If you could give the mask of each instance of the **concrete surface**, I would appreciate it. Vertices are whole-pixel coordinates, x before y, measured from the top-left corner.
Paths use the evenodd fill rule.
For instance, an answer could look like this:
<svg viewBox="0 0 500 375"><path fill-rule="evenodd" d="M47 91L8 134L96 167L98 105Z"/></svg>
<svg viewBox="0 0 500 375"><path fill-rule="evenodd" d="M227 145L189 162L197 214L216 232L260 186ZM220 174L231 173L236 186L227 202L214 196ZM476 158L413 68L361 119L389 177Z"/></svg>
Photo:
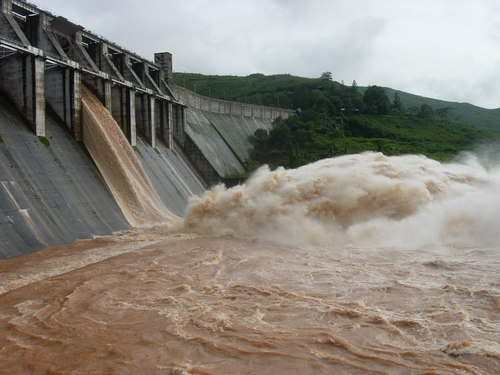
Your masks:
<svg viewBox="0 0 500 375"><path fill-rule="evenodd" d="M104 235L130 227L96 168L81 145L74 141L69 133L54 115L48 111L46 125L48 146L41 142L6 98L0 95L0 135L3 141L0 145L0 258L8 258L32 252L47 246L63 244L79 239L90 238L94 235Z"/></svg>
<svg viewBox="0 0 500 375"><path fill-rule="evenodd" d="M0 96L0 135L3 141L0 145L0 260L33 252L44 247L68 243L78 239L91 238L95 235L107 235L130 227L94 164L81 143L75 142L70 133L51 111L47 111L47 146L36 136L13 106L4 96ZM138 156L146 172L166 207L177 215L182 216L190 196L200 195L206 190L198 178L178 152L171 150L161 141L157 142L156 148L152 148L144 138L138 137Z"/></svg>

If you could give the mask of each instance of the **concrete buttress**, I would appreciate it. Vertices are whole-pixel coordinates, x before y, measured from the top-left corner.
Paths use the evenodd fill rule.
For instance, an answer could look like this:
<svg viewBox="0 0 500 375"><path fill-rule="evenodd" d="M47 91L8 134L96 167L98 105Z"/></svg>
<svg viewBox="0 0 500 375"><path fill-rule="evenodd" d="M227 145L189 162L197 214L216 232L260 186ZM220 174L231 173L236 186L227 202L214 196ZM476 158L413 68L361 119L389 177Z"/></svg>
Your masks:
<svg viewBox="0 0 500 375"><path fill-rule="evenodd" d="M112 93L111 98L112 102L111 107L111 114L122 130L125 136L133 147L137 145L136 123L136 90L129 87L125 87L121 85L114 85L110 88Z"/></svg>
<svg viewBox="0 0 500 375"><path fill-rule="evenodd" d="M156 108L155 113L156 119L155 121L157 130L157 134L160 139L171 149L173 147L172 130L171 132L172 127L171 123L172 117L172 104L168 102L164 101L157 100L155 108Z"/></svg>
<svg viewBox="0 0 500 375"><path fill-rule="evenodd" d="M17 53L0 60L0 89L6 93L20 112L23 114L37 136L45 136L45 91L44 87L45 69L45 62L42 56L28 54Z"/></svg>
<svg viewBox="0 0 500 375"><path fill-rule="evenodd" d="M46 70L45 75L45 95L47 103L59 118L66 126L76 140L82 140L81 107L81 75L79 71L69 68L54 65L52 68Z"/></svg>

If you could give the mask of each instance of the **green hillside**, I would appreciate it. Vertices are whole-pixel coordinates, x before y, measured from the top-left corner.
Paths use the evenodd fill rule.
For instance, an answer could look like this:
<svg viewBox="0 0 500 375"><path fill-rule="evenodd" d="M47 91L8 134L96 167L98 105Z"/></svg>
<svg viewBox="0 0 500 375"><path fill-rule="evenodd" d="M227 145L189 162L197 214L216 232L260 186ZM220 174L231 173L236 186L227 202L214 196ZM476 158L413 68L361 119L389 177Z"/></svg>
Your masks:
<svg viewBox="0 0 500 375"><path fill-rule="evenodd" d="M245 77L237 76L225 76L205 75L193 73L174 73L174 83L205 96L233 101L291 109L296 109L300 101L295 94L302 90L312 91L316 89L320 90L333 85L339 89L341 85L336 82L305 78L293 76L286 74L268 76L261 74L253 74Z"/></svg>
<svg viewBox="0 0 500 375"><path fill-rule="evenodd" d="M393 98L396 92L397 92L405 106L408 108L417 108L424 104L430 105L432 108L439 109L447 109L448 117L453 120L458 122L476 127L480 129L500 130L500 108L494 109L487 109L467 103L452 102L424 97L388 88L384 88L389 98ZM367 88L361 88L361 92Z"/></svg>
<svg viewBox="0 0 500 375"><path fill-rule="evenodd" d="M370 151L382 152L386 155L421 154L440 161L450 161L461 151L474 149L475 145L494 139L500 139L499 134L474 128L445 119L427 119L417 118L410 121L406 118L391 116L379 116L362 114L333 118L320 114L314 113L308 115L292 117L286 120L278 119L270 132L262 131L256 132L253 139L254 149L249 165L250 170L264 163L269 164L273 167L281 166L294 168L317 160L334 156Z"/></svg>
<svg viewBox="0 0 500 375"><path fill-rule="evenodd" d="M388 155L396 155L412 153L425 155L440 161L449 161L462 151L473 150L477 145L500 140L500 121L495 116L498 110L489 110L466 104L447 102L426 98L376 86L361 88L354 83L349 86L331 80L331 75L327 72L317 79L312 79L283 75L266 76L262 74L253 74L247 77L223 76L205 76L200 74L176 73L173 78L176 83L200 94L216 98L297 110L297 116L276 120L273 128L269 132L263 129L257 130L251 140L254 147L246 169L251 170L264 163L272 166L297 167L326 157L368 151L378 151Z"/></svg>
<svg viewBox="0 0 500 375"><path fill-rule="evenodd" d="M356 102L343 103L342 88L351 90L352 86L346 86L334 81L298 77L285 74L267 76L262 74L253 74L245 77L237 76L225 76L205 75L193 73L174 73L174 82L202 95L216 98L291 109L296 109L304 104L304 99L309 102L322 99L320 95L327 91L331 91L331 105L338 110L350 105L356 106ZM500 130L500 109L486 109L466 103L460 103L428 98L388 88L383 88L392 102L397 91L403 106L410 114L426 103L436 111L446 112L448 119L481 129ZM366 87L356 87L360 94L365 93Z"/></svg>

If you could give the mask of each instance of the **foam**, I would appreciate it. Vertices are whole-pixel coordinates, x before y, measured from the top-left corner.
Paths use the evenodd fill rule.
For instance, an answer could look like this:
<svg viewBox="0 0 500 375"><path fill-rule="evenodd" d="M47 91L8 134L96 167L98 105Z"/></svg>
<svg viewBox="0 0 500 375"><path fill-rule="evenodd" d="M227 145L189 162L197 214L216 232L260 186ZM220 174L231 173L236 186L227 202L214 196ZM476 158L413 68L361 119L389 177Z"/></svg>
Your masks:
<svg viewBox="0 0 500 375"><path fill-rule="evenodd" d="M487 246L498 243L495 218L500 209L500 198L497 193L500 187L500 176L498 172L487 171L477 163L442 164L424 156L412 155L387 157L380 153L367 152L322 160L296 169L286 170L282 168L272 171L266 166L262 167L244 184L228 189L222 185L218 185L201 197L192 198L185 214L184 229L206 235L233 235L238 237L264 239L286 244L303 245L311 244L316 245L393 246L415 248L430 246Z"/></svg>

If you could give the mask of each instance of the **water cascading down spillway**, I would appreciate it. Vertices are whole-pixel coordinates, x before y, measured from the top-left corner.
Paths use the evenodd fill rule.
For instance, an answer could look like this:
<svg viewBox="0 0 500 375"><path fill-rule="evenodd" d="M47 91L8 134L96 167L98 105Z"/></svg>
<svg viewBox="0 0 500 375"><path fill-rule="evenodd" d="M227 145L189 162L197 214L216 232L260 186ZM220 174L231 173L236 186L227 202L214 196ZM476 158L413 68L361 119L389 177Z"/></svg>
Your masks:
<svg viewBox="0 0 500 375"><path fill-rule="evenodd" d="M82 86L82 102L83 140L86 147L127 220L134 227L157 223L172 223L177 217L166 209L157 193L153 187L141 164L120 128L107 109L88 88Z"/></svg>

